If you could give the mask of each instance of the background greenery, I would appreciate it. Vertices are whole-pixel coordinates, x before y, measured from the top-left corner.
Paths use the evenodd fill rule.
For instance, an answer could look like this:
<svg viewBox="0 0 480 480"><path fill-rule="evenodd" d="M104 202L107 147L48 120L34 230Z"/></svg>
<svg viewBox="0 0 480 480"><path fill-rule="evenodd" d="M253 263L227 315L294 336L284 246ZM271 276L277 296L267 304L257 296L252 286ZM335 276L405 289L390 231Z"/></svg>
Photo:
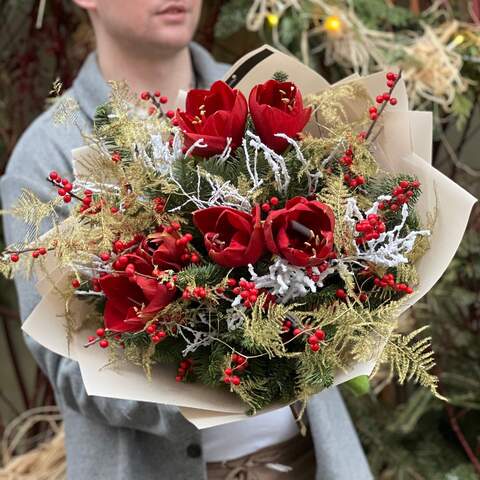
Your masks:
<svg viewBox="0 0 480 480"><path fill-rule="evenodd" d="M469 480L480 477L480 214L477 208L461 248L444 277L421 304L416 306L408 322L419 326L429 322L434 341L442 393L452 400L448 406L432 398L429 392L412 386L403 387L384 385L382 372L374 379L372 393L357 399L345 391L348 403L376 476L381 479ZM4 0L0 5L0 16L3 20L0 38L0 171L4 170L13 147L26 126L46 107L52 83L58 76L67 87L71 83L86 54L94 47L87 17L68 0L48 0L41 24L37 29L39 2L32 0ZM22 341L13 284L0 279L0 432L11 420L25 409L54 402L51 390ZM452 112L445 112L436 105L422 105L435 111L434 165L478 197L480 193L479 159L480 123L478 100L480 86L473 82L467 93L459 94ZM221 61L233 62L243 54L265 42L272 41L272 32L268 22L257 32L246 31L245 18L252 0L206 0L203 16L197 39ZM396 2L379 0L355 2L356 13L369 28L389 31L418 30L427 19L421 15L430 2ZM279 28L281 42L295 54L300 55L299 37L305 19L301 12L292 11L282 17ZM312 63L328 80L333 81L351 73L348 67L334 64L326 68L322 52L311 56ZM463 73L473 80L480 80L479 52L468 52L473 60L464 62ZM449 5L454 15L464 20L468 19L468 2L441 2ZM347 3L339 0L337 4L341 9Z"/></svg>

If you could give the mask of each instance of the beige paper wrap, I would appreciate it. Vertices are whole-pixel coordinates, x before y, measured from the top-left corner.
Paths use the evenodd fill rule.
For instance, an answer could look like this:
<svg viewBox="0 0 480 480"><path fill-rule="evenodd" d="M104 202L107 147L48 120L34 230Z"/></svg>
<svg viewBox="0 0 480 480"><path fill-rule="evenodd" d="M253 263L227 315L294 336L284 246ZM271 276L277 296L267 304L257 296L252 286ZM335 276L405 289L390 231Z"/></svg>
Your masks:
<svg viewBox="0 0 480 480"><path fill-rule="evenodd" d="M202 385L175 382L175 366L158 366L154 368L152 381L148 381L142 369L125 362L114 368L106 367L108 353L98 348L83 348L85 338L92 332L82 331L76 333L68 350L63 321L64 303L55 293L48 279L40 277L38 287L43 298L23 326L23 330L48 349L79 362L82 377L88 394L132 400L147 401L178 406L186 417L200 429L244 419L245 406L234 394ZM418 264L420 283L406 308L419 300L440 278L453 257L462 239L475 198L431 166L432 118L430 113L409 111L405 84L400 80L395 91L398 104L394 107L388 106L384 114L384 127L377 139L380 154L378 160L382 168L388 171L415 174L422 183L424 192L418 206L419 213L425 219L429 213L436 213L436 220L432 230L431 247ZM247 96L252 86L267 80L278 70L286 72L291 80L299 86L304 96L331 87L322 77L295 59L268 47L264 46L239 60L224 77L232 82ZM351 77L341 82L360 81L373 98L384 90L385 77L383 72L363 78ZM355 364L350 371L338 373L334 384L339 384L359 375L370 375L375 361ZM76 173L80 175L82 162L88 161L89 149L84 147L73 152ZM58 285L68 280L62 277L53 260L48 262L49 274L58 279ZM85 302L78 302L81 306L76 314L82 315ZM261 60L252 66L256 58Z"/></svg>

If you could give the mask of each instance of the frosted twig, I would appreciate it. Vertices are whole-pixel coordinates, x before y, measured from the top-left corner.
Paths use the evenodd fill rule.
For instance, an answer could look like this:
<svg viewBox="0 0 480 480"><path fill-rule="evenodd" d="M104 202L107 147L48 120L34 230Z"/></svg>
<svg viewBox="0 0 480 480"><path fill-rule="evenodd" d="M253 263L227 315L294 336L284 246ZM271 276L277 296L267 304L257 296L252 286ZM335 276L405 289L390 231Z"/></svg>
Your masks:
<svg viewBox="0 0 480 480"><path fill-rule="evenodd" d="M298 161L299 160L305 168L305 176L307 177L308 187L308 192L311 193L316 191L319 179L323 177L322 171L318 171L315 173L311 173L308 168L308 163L305 158L297 142L290 137L283 133L278 133L274 135L284 139L294 148Z"/></svg>
<svg viewBox="0 0 480 480"><path fill-rule="evenodd" d="M291 179L284 158L262 143L259 137L248 130L246 132L246 136L250 138L249 145L256 149L262 151L274 175L275 181L278 189L281 193L286 194Z"/></svg>

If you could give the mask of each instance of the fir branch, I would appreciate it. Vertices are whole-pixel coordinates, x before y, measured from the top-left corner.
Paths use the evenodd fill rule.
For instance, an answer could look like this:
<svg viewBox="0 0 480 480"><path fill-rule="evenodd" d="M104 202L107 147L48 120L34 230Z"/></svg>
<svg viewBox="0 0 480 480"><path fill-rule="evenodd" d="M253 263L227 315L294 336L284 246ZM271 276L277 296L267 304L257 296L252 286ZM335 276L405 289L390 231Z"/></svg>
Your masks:
<svg viewBox="0 0 480 480"><path fill-rule="evenodd" d="M334 379L334 370L327 357L320 352L312 352L308 347L297 360L296 393L300 399L316 394L323 389L332 386Z"/></svg>
<svg viewBox="0 0 480 480"><path fill-rule="evenodd" d="M328 176L325 180L325 186L318 195L318 199L332 208L335 216L334 242L338 249L348 245L351 241L348 237L348 231L344 220L346 212L347 200L351 195L351 193L345 184L342 174Z"/></svg>
<svg viewBox="0 0 480 480"><path fill-rule="evenodd" d="M249 314L242 312L244 320L243 328L244 332L243 344L248 350L267 354L269 358L286 356L287 354L281 335L283 321L297 305L270 304L266 310L264 306L266 297L263 293L257 300Z"/></svg>
<svg viewBox="0 0 480 480"><path fill-rule="evenodd" d="M406 381L413 381L429 389L437 398L447 400L437 392L438 378L430 373L431 369L435 366L434 354L431 348L431 337L427 337L417 340L418 336L428 328L428 326L424 326L406 335L398 334L398 333L391 335L387 342L381 358L381 362L389 362L391 374L395 374L398 378L399 383L402 384Z"/></svg>
<svg viewBox="0 0 480 480"><path fill-rule="evenodd" d="M213 263L206 263L202 265L190 265L184 268L177 273L177 286L183 289L188 286L212 286L216 285L222 281L228 273L228 269L225 268Z"/></svg>
<svg viewBox="0 0 480 480"><path fill-rule="evenodd" d="M1 210L0 214L8 214L21 219L28 224L29 228L28 233L28 238L25 238L25 244L39 237L41 224L45 220L49 220L53 222L59 217L55 208L62 204L63 200L59 196L55 196L52 200L45 202L39 199L37 195L27 189L22 189L22 193L10 210Z"/></svg>

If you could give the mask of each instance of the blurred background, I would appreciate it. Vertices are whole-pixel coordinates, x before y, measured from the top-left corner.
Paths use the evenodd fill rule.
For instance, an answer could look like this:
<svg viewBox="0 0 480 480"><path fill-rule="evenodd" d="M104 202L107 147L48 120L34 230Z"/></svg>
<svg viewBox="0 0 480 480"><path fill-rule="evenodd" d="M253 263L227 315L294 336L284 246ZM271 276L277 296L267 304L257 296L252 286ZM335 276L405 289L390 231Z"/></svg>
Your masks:
<svg viewBox="0 0 480 480"><path fill-rule="evenodd" d="M480 0L439 1L347 0L205 0L203 16L197 38L220 61L233 62L250 50L266 42L307 62L331 82L355 72L363 74L390 67L402 68L407 82L411 103L417 109L434 111L433 164L476 196L480 197ZM443 278L409 316L409 327L430 323L442 393L450 399L449 405L434 399L428 391L409 385L402 387L390 384L382 371L373 379L370 393L357 398L349 391L344 392L376 478L406 480L467 480L480 478L480 212L477 206L459 252ZM1 0L0 5L1 30L0 36L0 174L4 171L15 142L32 120L47 107L53 82L59 77L66 88L70 85L87 53L94 48L92 34L86 15L67 0ZM13 283L1 278L0 283L0 433L3 461L12 464L17 456L33 448L50 433L57 430L58 418L55 413L53 392L23 344ZM56 453L49 458L56 471L49 476L10 476L0 469L0 478L64 478L62 439L57 434L57 441L50 446ZM32 422L25 427L21 414L32 408L47 424Z"/></svg>

